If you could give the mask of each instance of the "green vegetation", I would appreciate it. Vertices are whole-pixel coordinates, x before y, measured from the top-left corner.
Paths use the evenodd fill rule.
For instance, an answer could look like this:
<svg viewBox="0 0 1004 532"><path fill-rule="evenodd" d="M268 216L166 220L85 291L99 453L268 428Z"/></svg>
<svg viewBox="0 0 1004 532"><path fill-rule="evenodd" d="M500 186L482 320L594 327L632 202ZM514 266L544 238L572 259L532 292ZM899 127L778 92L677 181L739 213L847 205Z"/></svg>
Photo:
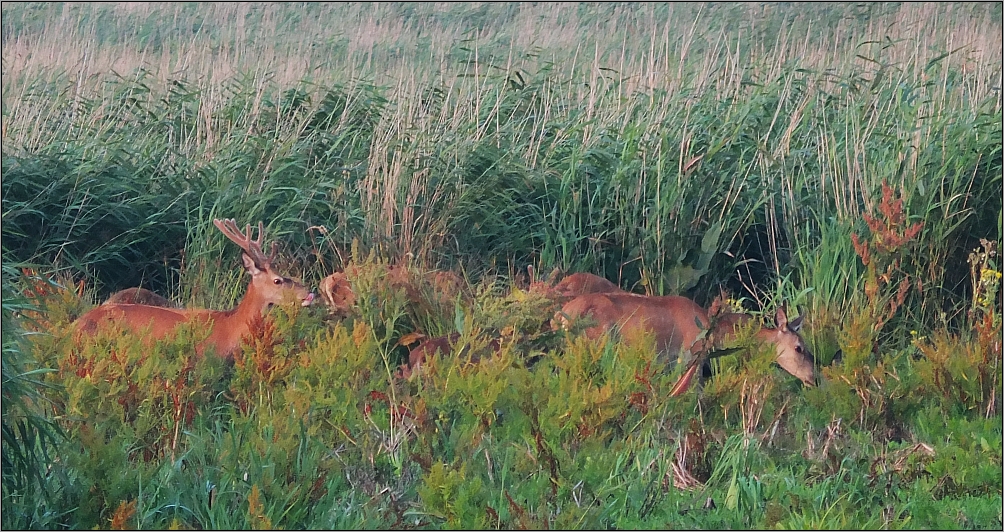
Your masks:
<svg viewBox="0 0 1004 532"><path fill-rule="evenodd" d="M2 5L3 519L4 528L405 528L1001 528L1002 522L1001 246L1004 242L1002 146L1002 17L1000 3L772 4L16 4ZM701 394L668 397L677 376L652 363L651 351L550 332L553 301L515 287L526 266L598 273L637 293L686 295L707 306L722 286L752 310L769 316L782 300L801 307L824 383L808 390L751 354L722 358ZM358 303L347 318L335 320L322 309L278 309L256 325L233 369L192 350L202 331L184 330L151 348L115 330L81 343L70 335L71 320L117 289L143 285L189 307L227 308L246 287L235 247L209 223L218 217L265 223L286 271L311 283L350 265ZM408 351L398 343L415 331L431 335L460 332L456 353L481 353L497 340L500 352L470 363L465 355L434 357L409 381L392 378ZM406 265L414 279L433 268L462 272L475 294L448 304L428 292L382 282L389 264Z"/></svg>

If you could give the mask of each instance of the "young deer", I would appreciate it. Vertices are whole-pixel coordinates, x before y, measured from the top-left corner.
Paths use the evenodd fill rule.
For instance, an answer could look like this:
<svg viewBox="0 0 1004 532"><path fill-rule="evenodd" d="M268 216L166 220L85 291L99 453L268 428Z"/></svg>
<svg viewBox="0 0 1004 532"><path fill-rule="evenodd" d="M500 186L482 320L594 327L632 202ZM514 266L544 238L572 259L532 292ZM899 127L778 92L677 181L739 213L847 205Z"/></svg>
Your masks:
<svg viewBox="0 0 1004 532"><path fill-rule="evenodd" d="M585 330L586 337L596 338L611 329L618 329L622 338L628 342L636 341L646 331L655 335L657 353L674 362L680 352L689 351L692 357L683 357L691 364L672 395L677 395L686 390L697 366L696 361L702 362L709 352L722 349L736 338L739 328L753 317L742 314L727 314L717 317L713 324L705 309L690 299L678 296L646 296L621 292L584 294L569 301L555 317L555 322L567 326L569 321L584 317L593 321L594 325ZM808 386L815 385L814 361L808 347L798 333L802 322L802 316L789 322L783 308L779 308L776 314L777 329L762 327L755 332L755 338L758 342L775 346L777 364ZM702 337L702 331L710 327Z"/></svg>
<svg viewBox="0 0 1004 532"><path fill-rule="evenodd" d="M251 240L251 224L241 233L234 220L214 220L214 224L227 238L236 243L244 250L242 258L245 269L252 276L246 294L236 308L225 311L202 309L175 309L149 305L111 303L98 306L77 319L77 329L86 334L93 334L103 322L116 322L132 332L141 332L148 327L151 338L162 338L184 323L197 322L210 330L209 337L195 348L201 355L208 348L231 362L239 347L242 336L248 333L250 322L261 315L272 306L288 299L300 302L302 306L312 305L314 297L302 284L277 273L272 264L276 254L276 243L272 243L269 255L265 255L262 250L263 224L259 222L257 240Z"/></svg>

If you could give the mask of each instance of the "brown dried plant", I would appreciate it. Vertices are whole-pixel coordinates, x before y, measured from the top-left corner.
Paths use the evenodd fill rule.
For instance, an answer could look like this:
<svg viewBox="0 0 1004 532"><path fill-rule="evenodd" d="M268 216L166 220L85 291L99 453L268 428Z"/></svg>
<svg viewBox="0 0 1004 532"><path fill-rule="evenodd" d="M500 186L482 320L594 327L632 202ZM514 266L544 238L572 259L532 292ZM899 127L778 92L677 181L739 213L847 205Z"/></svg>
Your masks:
<svg viewBox="0 0 1004 532"><path fill-rule="evenodd" d="M130 522L134 516L136 511L136 499L129 501L121 501L110 520L110 530L129 530L135 528Z"/></svg>
<svg viewBox="0 0 1004 532"><path fill-rule="evenodd" d="M902 260L910 251L924 226L923 222L908 224L902 197L895 198L893 189L883 179L882 188L882 199L878 206L878 214L863 213L863 217L869 229L869 236L852 233L851 237L854 248L866 269L864 281L864 292L872 323L872 329L876 334L892 318L903 304L913 283L909 274L902 269ZM915 283L917 290L923 290L923 282L916 278Z"/></svg>

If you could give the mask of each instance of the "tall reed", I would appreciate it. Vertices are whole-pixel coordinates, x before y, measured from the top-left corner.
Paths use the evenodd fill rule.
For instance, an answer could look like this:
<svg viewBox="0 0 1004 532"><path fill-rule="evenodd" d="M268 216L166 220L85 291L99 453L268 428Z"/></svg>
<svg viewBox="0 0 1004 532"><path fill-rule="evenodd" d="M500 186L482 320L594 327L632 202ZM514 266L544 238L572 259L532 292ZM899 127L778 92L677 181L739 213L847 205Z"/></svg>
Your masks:
<svg viewBox="0 0 1004 532"><path fill-rule="evenodd" d="M188 286L220 264L203 246L221 246L213 232L193 240L193 231L216 214L265 220L310 277L339 267L353 238L391 258L411 256L430 264L463 264L475 273L524 263L592 270L654 294L688 291L704 298L745 260L764 260L773 279L799 269L792 250L815 248L829 219L853 226L873 206L883 179L896 184L907 197L910 215L926 220L926 252L912 267L929 275L943 297L965 285L954 264L1000 219L1000 12L984 4L829 5L803 9L780 5L495 5L455 6L383 4L312 5L26 4L4 6L4 232L13 258L52 261L92 272L109 290L123 285ZM766 228L767 253L745 256L737 245L754 225Z"/></svg>

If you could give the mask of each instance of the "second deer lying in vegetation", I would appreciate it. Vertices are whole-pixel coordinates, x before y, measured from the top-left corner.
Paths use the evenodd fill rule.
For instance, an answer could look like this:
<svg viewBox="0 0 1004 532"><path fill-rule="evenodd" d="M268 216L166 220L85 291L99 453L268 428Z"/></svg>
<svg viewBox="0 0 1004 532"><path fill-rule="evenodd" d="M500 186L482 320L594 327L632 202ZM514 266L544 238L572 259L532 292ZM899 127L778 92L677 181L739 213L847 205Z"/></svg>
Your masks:
<svg viewBox="0 0 1004 532"><path fill-rule="evenodd" d="M136 304L161 307L173 308L177 307L167 299L147 289L136 287L121 290L111 295L103 304Z"/></svg>
<svg viewBox="0 0 1004 532"><path fill-rule="evenodd" d="M453 347L461 338L460 333L452 333L445 336L424 339L415 347L409 350L409 358L408 362L400 365L396 376L407 379L425 363L427 359L438 353L442 356L449 355L453 352ZM475 363L481 360L483 355L497 354L501 348L501 342L497 337L490 340L482 352L477 351L469 352L469 345L458 352L457 356L461 358L469 357L471 362Z"/></svg>
<svg viewBox="0 0 1004 532"><path fill-rule="evenodd" d="M594 274L580 272L571 274L552 286L550 282L536 280L533 274L533 267L529 266L529 290L547 293L557 301L565 302L582 294L624 292L615 284ZM401 365L398 375L407 378L423 364L427 358L438 352L446 356L452 352L451 347L461 338L457 332L444 336L425 339L409 352L409 361ZM343 274L334 274L322 281L322 293L333 308L340 306L340 302L350 299L346 294L351 294L351 291L346 292L344 288ZM496 338L490 342L484 354L497 353L500 348L500 341ZM475 352L470 355L472 361L480 360L482 353ZM444 283L441 279L439 284L453 286L454 282ZM463 357L465 353L461 352L458 356Z"/></svg>
<svg viewBox="0 0 1004 532"><path fill-rule="evenodd" d="M462 301L469 302L470 296L466 283L452 271L417 272L403 266L388 266L386 270L386 280L391 287L402 290L411 303L420 305L430 303L429 299L437 299L440 303L447 302L452 306L452 301L459 297ZM334 315L348 315L356 300L356 294L350 279L359 276L359 266L350 264L344 271L332 273L319 282L319 291L322 299Z"/></svg>
<svg viewBox="0 0 1004 532"><path fill-rule="evenodd" d="M555 285L553 291L563 300L569 300L578 296L586 294L599 293L617 293L624 292L619 286L604 278L590 273L578 272L567 276Z"/></svg>
<svg viewBox="0 0 1004 532"><path fill-rule="evenodd" d="M76 323L78 330L91 335L104 323L114 322L133 332L139 332L148 329L152 338L163 338L184 323L196 323L209 329L209 337L197 346L197 351L201 354L208 348L231 362L241 343L241 337L248 333L250 322L261 315L269 308L286 300L296 300L303 306L311 305L314 297L302 284L276 273L272 265L276 254L276 246L273 241L269 256L262 251L263 225L259 222L257 240L251 240L251 225L247 225L243 234L232 220L214 220L214 224L228 238L239 245L244 251L242 258L246 271L252 276L246 294L236 308L226 311L202 309L176 309L140 304L108 303L94 308L79 318Z"/></svg>
<svg viewBox="0 0 1004 532"><path fill-rule="evenodd" d="M595 338L612 329L618 329L622 338L629 342L635 341L644 333L654 333L658 353L672 361L683 351L699 358L714 349L721 349L735 339L738 328L753 318L743 314L726 314L717 318L713 324L704 308L687 298L676 296L647 296L625 293L584 294L566 303L555 319L566 326L573 320L584 317L593 320L594 324L584 331L588 337ZM815 384L814 361L808 348L798 333L802 322L802 316L789 323L783 307L776 312L777 329L762 327L754 334L757 341L775 346L777 364L809 386ZM705 335L700 334L711 326Z"/></svg>

